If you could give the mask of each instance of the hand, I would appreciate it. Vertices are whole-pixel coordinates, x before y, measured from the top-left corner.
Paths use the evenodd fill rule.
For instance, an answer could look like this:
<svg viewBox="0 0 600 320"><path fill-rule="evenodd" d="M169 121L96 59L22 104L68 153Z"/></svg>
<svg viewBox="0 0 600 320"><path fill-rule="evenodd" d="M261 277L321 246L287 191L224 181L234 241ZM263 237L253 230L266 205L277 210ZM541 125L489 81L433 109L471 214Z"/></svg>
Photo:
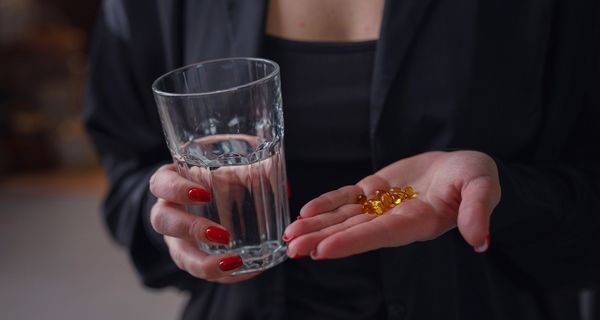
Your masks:
<svg viewBox="0 0 600 320"><path fill-rule="evenodd" d="M464 239L479 252L485 251L489 245L489 227L490 215L500 199L500 188L497 167L492 158L485 154L473 151L458 151L454 152L429 152L398 161L363 179L355 185L344 187L324 194L307 203L301 210L300 219L289 225L283 236L289 241L288 255L293 258L310 255L314 259L340 258L380 248L406 245L416 241L423 241L433 239L457 226ZM403 187L411 185L418 194L418 197L402 203L380 216L361 213L362 206L355 203L357 195L364 194L370 199L378 189L387 190L392 187Z"/></svg>
<svg viewBox="0 0 600 320"><path fill-rule="evenodd" d="M184 210L184 204L200 204L210 201L210 193L197 184L182 177L177 173L176 168L173 164L163 166L156 171L150 180L150 190L158 199L151 211L151 224L156 231L163 235L172 259L178 267L194 276L205 280L223 283L232 283L250 279L259 273L254 273L234 276L230 273L241 267L242 261L239 256L225 255L211 255L204 252L197 247L198 242L223 245L229 243L229 232L220 225L208 219L192 215Z"/></svg>

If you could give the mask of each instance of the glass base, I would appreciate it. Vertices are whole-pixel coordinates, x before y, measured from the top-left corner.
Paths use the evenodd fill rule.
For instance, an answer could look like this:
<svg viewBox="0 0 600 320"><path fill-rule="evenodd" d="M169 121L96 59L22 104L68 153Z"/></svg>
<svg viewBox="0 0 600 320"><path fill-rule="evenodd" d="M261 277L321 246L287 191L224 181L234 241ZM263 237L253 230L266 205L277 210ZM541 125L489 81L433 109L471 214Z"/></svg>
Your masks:
<svg viewBox="0 0 600 320"><path fill-rule="evenodd" d="M236 275L266 270L277 265L287 259L286 250L287 252L287 244L282 245L276 242L274 243L265 243L262 247L245 247L235 251L237 253L241 256L244 264L241 268L231 274ZM264 250L266 246L268 249Z"/></svg>
<svg viewBox="0 0 600 320"><path fill-rule="evenodd" d="M243 266L232 273L232 275L237 275L261 271L263 271L279 264L287 259L286 250L287 252L287 243L283 243L278 241L271 241L255 246L246 246L231 250L223 250L222 247L218 249L214 246L208 246L201 249L214 254L237 254L243 259Z"/></svg>

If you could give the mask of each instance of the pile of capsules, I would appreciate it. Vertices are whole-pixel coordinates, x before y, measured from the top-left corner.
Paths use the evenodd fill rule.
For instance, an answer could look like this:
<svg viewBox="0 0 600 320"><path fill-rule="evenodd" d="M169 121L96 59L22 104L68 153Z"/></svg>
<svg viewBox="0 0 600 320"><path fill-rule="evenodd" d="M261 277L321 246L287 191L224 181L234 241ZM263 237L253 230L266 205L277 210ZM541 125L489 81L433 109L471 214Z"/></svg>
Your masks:
<svg viewBox="0 0 600 320"><path fill-rule="evenodd" d="M403 189L398 187L391 188L387 191L383 190L376 190L374 198L368 199L364 194L360 194L357 196L356 203L362 205L362 213L369 214L382 215L387 211L404 202L417 197L418 195L411 186L408 186Z"/></svg>

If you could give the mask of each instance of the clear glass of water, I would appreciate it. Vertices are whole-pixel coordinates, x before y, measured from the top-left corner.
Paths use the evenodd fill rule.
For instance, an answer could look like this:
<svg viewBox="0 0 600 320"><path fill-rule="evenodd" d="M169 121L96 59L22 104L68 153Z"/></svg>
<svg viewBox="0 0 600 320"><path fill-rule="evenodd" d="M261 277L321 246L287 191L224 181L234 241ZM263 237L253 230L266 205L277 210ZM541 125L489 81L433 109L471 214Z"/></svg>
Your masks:
<svg viewBox="0 0 600 320"><path fill-rule="evenodd" d="M267 269L285 260L287 245L282 239L283 231L290 221L287 195L285 162L283 151L284 129L279 67L275 62L256 58L228 58L198 63L174 70L158 78L152 86L167 144L182 176L201 185L212 193L211 203L186 206L187 210L193 214L207 218L220 224L231 233L230 244L221 246L198 243L201 249L210 254L230 253L240 255L245 265L233 274L239 274Z"/></svg>

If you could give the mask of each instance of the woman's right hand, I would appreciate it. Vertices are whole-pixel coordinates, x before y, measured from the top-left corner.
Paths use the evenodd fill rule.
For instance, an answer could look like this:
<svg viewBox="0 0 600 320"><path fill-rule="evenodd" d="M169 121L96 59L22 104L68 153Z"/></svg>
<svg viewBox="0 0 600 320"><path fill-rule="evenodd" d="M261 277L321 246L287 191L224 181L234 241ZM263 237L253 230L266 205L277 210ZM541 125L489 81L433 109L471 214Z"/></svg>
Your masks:
<svg viewBox="0 0 600 320"><path fill-rule="evenodd" d="M206 218L198 217L186 212L184 205L191 204L201 204L210 201L211 194L199 185L182 177L178 174L174 164L169 164L161 167L154 173L150 180L150 190L158 199L151 211L151 224L156 231L163 235L172 259L178 267L196 277L209 281L224 283L232 283L246 280L258 275L254 273L234 276L230 274L242 266L242 260L240 256L223 254L214 255L208 254L198 248L197 242L221 245L229 243L229 232L218 224Z"/></svg>

